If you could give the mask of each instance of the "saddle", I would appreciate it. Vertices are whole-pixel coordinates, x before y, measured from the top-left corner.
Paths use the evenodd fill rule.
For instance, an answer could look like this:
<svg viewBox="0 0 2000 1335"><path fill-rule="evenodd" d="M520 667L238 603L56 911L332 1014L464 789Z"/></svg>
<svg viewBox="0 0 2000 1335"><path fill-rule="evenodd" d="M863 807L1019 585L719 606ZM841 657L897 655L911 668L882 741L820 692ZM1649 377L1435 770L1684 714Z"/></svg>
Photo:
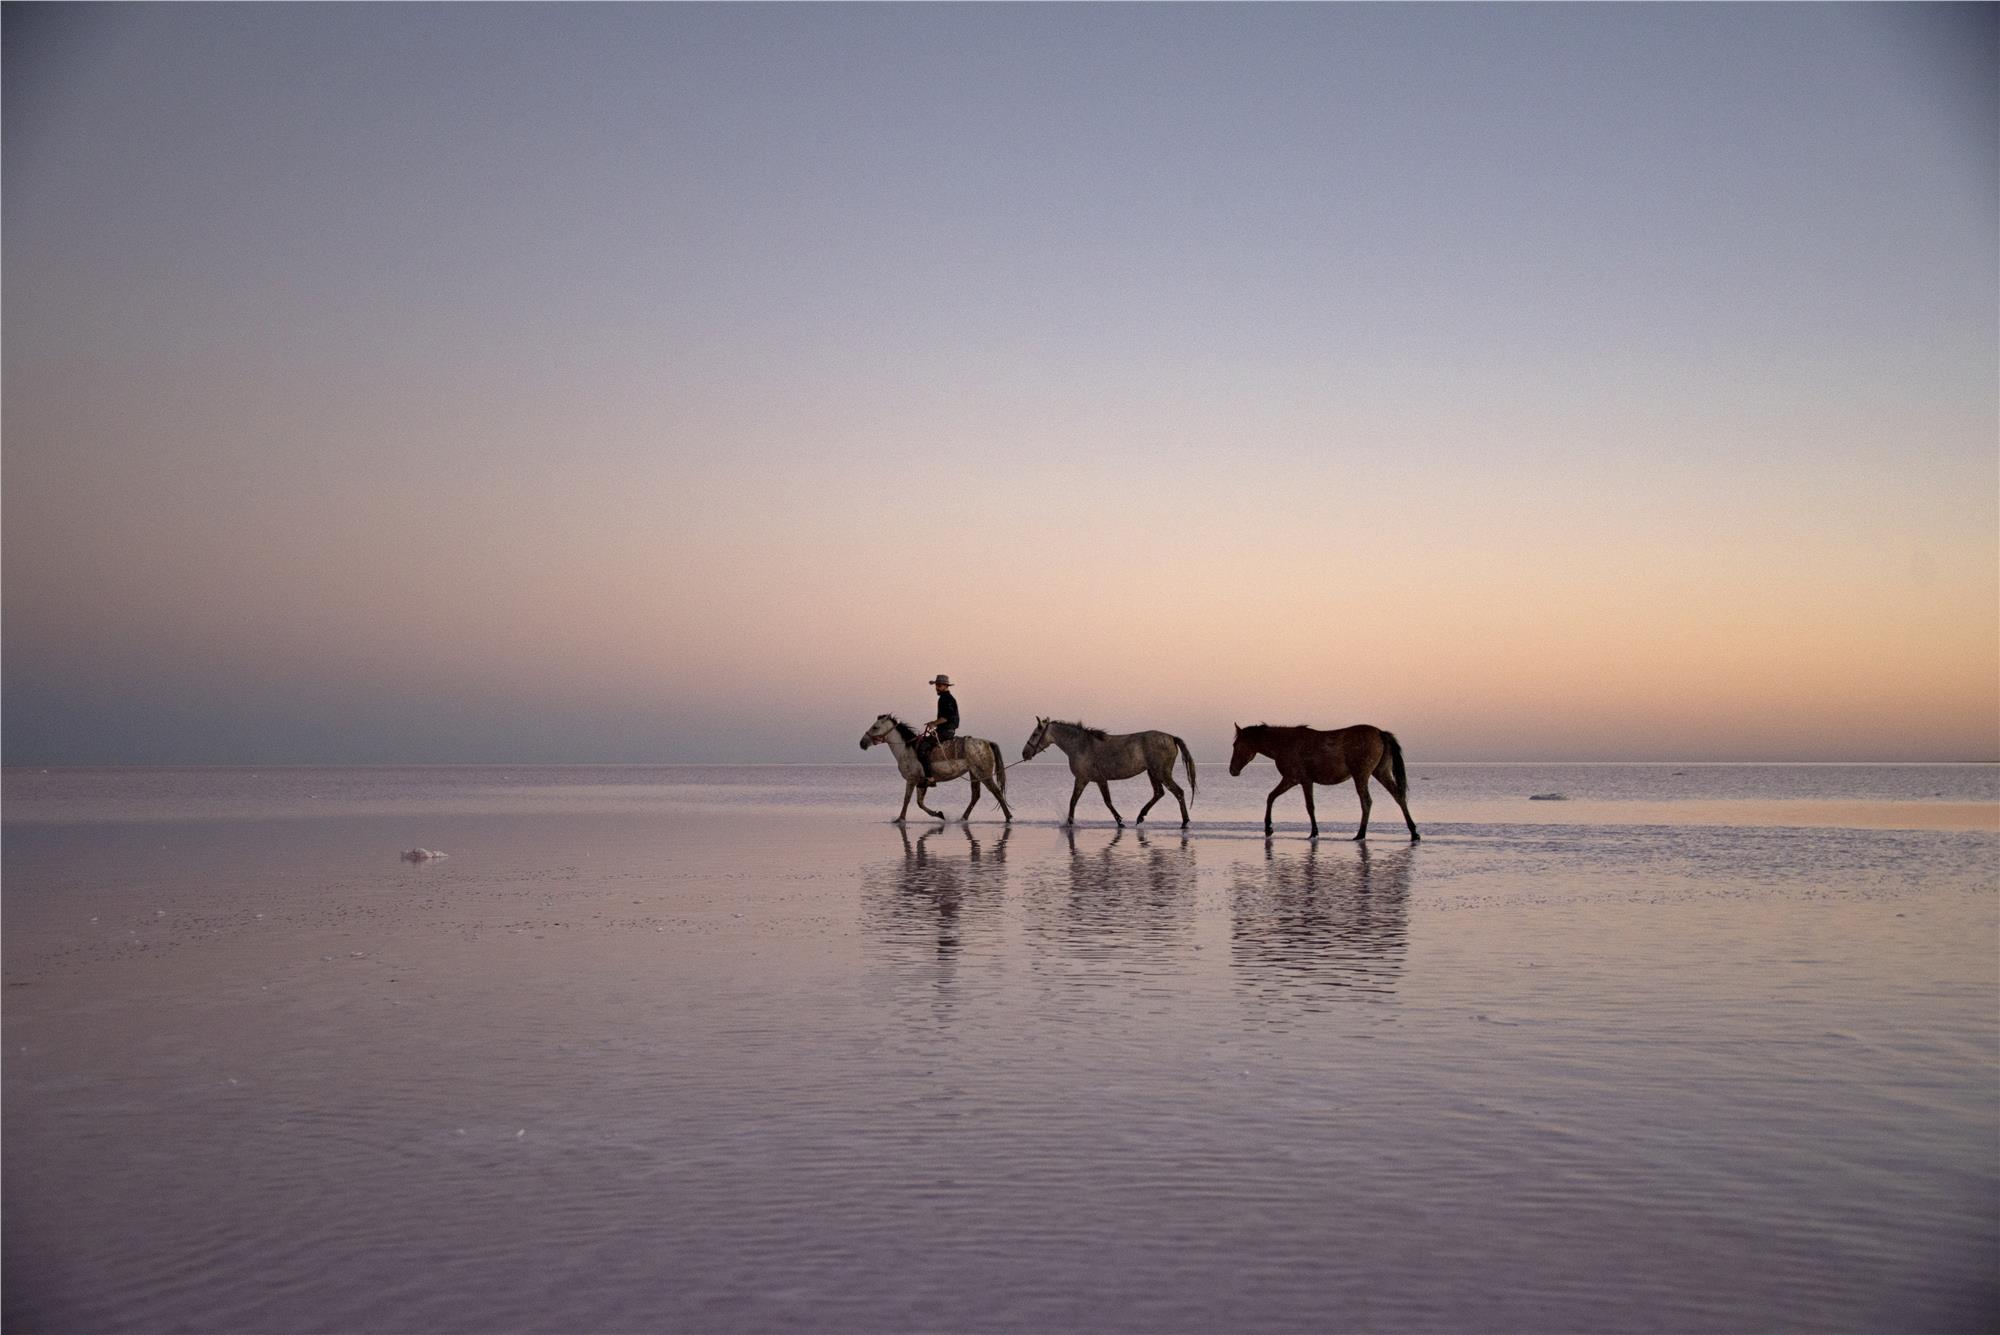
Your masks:
<svg viewBox="0 0 2000 1335"><path fill-rule="evenodd" d="M943 761L960 761L965 760L964 737L954 737L948 740L939 742L930 753L929 758L933 764Z"/></svg>

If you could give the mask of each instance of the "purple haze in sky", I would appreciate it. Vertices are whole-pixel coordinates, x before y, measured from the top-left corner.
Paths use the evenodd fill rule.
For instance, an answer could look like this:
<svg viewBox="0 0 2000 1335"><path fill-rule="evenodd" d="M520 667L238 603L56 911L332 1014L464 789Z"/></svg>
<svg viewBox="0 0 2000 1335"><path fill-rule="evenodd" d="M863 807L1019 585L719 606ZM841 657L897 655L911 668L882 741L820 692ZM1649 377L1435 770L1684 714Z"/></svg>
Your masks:
<svg viewBox="0 0 2000 1335"><path fill-rule="evenodd" d="M1178 731L1210 757L1238 722L1384 723L1429 758L1991 759L2000 753L2000 240L1996 11L1990 6L13 6L4 13L5 729L7 763L845 760L877 712L924 718L934 672L960 679L967 730L1017 746L1038 713Z"/></svg>

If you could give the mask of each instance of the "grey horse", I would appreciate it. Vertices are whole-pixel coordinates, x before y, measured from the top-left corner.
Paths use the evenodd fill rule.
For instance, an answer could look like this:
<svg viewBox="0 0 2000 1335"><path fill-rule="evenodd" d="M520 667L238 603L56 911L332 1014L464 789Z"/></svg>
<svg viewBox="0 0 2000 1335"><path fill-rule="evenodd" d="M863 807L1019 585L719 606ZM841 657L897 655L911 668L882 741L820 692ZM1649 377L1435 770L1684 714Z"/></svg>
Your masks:
<svg viewBox="0 0 2000 1335"><path fill-rule="evenodd" d="M1107 781L1135 777L1143 773L1152 781L1153 796L1138 813L1135 823L1142 823L1147 812L1170 789L1180 806L1183 830L1190 824L1187 801L1171 772L1177 754L1185 761L1191 794L1196 788L1195 764L1185 742L1177 736L1158 730L1113 736L1100 729L1038 717L1037 726L1022 750L1024 762L1052 744L1065 752L1075 782L1065 826L1073 824L1076 804L1087 785L1095 781L1107 807L1121 828L1124 822L1112 802Z"/></svg>
<svg viewBox="0 0 2000 1335"><path fill-rule="evenodd" d="M1000 802L1006 820L1011 822L1011 809L1005 798L1006 777L1004 763L997 746L984 739L962 736L954 740L961 754L956 758L933 756L931 777L927 779L915 749L918 731L890 714L881 714L859 740L863 751L874 745L888 745L906 782L903 804L896 821L903 822L913 793L920 810L938 820L946 819L945 815L930 808L924 801L924 793L935 784L965 776L971 780L971 800L959 819L967 819L980 798L982 785Z"/></svg>

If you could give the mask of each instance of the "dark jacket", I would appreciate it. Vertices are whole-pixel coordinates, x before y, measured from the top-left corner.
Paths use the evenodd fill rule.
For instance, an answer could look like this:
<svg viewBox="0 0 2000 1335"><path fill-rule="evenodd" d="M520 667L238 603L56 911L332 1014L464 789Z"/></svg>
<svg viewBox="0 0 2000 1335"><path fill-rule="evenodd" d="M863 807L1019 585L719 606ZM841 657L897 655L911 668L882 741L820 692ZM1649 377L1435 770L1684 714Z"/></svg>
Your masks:
<svg viewBox="0 0 2000 1335"><path fill-rule="evenodd" d="M937 706L937 716L943 720L937 729L937 734L941 740L948 740L955 736L959 726L960 717L958 704L948 690L938 697Z"/></svg>

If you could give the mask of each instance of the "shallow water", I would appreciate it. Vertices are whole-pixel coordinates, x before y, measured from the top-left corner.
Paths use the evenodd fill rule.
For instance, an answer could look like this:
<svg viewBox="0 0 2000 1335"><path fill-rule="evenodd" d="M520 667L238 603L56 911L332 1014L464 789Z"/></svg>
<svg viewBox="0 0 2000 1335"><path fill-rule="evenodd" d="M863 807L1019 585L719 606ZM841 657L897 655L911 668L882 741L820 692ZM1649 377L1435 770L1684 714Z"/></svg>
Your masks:
<svg viewBox="0 0 2000 1335"><path fill-rule="evenodd" d="M1067 773L1039 764L1014 771L1017 825L887 825L901 789L887 765L803 771L9 771L5 790L5 1163L9 1326L117 1330L1957 1330L1991 1322L2000 1263L2000 901L1991 767L1781 767L1768 779L1691 767L1412 767L1425 842L1412 847L1385 797L1368 844L1351 844L1352 790L1320 801L1325 840L1305 841L1300 807L1268 842L1259 825L1270 774L1203 767L1195 828L1110 829L1093 792L1066 834ZM1828 820L1841 810L1970 805L1958 828L1854 828ZM396 859L419 844L453 854L431 865Z"/></svg>
<svg viewBox="0 0 2000 1335"><path fill-rule="evenodd" d="M865 764L776 766L85 768L5 771L5 813L8 824L160 820L269 819L287 816L406 816L697 811L813 808L862 815L895 815L904 787L886 759ZM1819 812L1868 808L1908 815L1911 828L2000 828L2000 765L1439 764L1410 766L1412 805L1417 818L1510 823L1747 823L1744 812L1792 814L1776 824L1825 824ZM1261 759L1232 779L1224 761L1199 760L1193 813L1204 827L1261 821L1265 796L1277 779L1270 762ZM1061 820L1071 794L1072 778L1061 760L1040 759L1007 769L1008 791L1023 820ZM1359 812L1353 788L1345 785L1317 790L1329 828L1340 826ZM1134 818L1150 792L1142 780L1114 785L1113 796L1125 818ZM954 817L964 811L970 784L961 781L940 789L931 804ZM1078 803L1080 823L1108 823L1111 819L1094 787ZM1279 800L1277 821L1304 826L1304 802L1296 789ZM1395 804L1377 787L1375 817L1399 825ZM1163 824L1178 813L1169 795L1152 818ZM982 797L974 819L999 817L991 797ZM1563 802L1535 801L1554 792Z"/></svg>

